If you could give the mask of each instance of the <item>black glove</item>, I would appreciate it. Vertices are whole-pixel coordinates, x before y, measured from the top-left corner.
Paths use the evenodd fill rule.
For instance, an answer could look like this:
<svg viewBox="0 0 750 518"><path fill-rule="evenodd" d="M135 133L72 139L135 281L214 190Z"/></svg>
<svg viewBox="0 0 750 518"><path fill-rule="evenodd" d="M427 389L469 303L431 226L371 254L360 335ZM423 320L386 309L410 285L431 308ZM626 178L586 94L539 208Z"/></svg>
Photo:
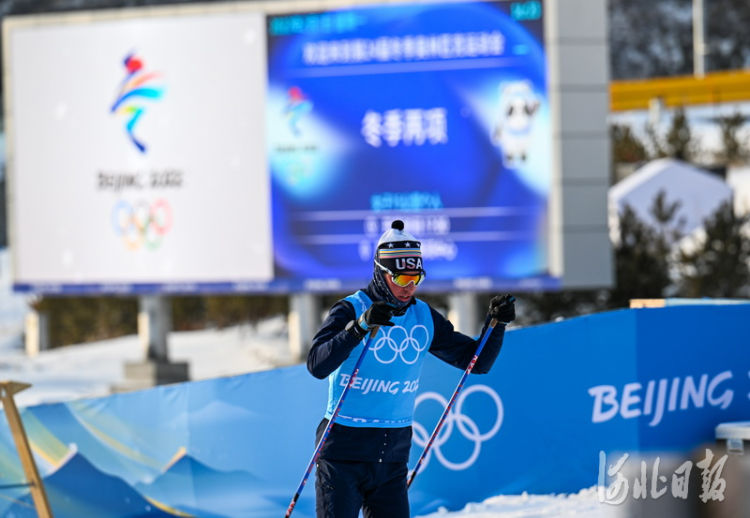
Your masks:
<svg viewBox="0 0 750 518"><path fill-rule="evenodd" d="M507 324L515 319L515 307L514 305L515 299L511 294L506 294L502 296L496 296L491 299L488 311L490 317Z"/></svg>
<svg viewBox="0 0 750 518"><path fill-rule="evenodd" d="M394 308L386 302L378 301L372 304L360 317L358 321L359 326L366 331L375 326L393 326L394 324L390 320L393 314Z"/></svg>

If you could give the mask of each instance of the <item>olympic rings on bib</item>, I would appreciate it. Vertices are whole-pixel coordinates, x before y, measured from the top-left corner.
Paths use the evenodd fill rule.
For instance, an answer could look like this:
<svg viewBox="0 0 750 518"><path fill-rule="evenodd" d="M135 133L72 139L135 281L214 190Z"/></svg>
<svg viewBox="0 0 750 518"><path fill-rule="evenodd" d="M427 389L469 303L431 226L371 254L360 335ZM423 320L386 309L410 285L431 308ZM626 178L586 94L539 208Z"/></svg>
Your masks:
<svg viewBox="0 0 750 518"><path fill-rule="evenodd" d="M370 350L374 353L375 358L382 364L390 364L400 357L403 362L408 365L414 364L419 357L420 353L426 349L428 345L429 334L427 329L424 325L418 324L412 327L407 331L404 327L397 325L386 327L381 327L376 341L370 346Z"/></svg>

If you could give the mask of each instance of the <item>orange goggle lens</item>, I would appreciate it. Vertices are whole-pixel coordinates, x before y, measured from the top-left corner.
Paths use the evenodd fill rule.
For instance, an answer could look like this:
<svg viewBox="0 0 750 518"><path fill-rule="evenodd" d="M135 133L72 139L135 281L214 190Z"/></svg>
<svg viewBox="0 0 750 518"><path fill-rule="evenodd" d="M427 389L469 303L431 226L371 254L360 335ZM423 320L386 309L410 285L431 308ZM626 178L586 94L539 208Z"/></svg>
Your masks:
<svg viewBox="0 0 750 518"><path fill-rule="evenodd" d="M425 276L423 272L415 274L393 274L392 279L395 284L402 287L405 287L412 283L417 286L423 281Z"/></svg>

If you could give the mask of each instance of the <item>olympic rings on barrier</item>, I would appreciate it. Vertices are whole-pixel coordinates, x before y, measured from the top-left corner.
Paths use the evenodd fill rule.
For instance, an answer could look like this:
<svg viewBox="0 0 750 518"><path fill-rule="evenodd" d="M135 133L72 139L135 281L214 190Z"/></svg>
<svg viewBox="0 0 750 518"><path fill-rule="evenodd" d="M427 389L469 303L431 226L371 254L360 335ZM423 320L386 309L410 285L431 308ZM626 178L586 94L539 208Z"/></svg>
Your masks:
<svg viewBox="0 0 750 518"><path fill-rule="evenodd" d="M387 327L383 326L378 334L378 339L371 345L370 349L374 354L375 358L382 364L389 364L395 361L399 356L405 364L411 365L415 363L419 357L419 354L427 348L429 335L427 329L424 325L416 324L408 331L402 326L396 325ZM380 351L387 345L393 355L387 354L385 360L380 354ZM381 354L386 354L386 350ZM403 354L408 350L407 354Z"/></svg>
<svg viewBox="0 0 750 518"><path fill-rule="evenodd" d="M503 405L500 397L493 389L485 385L472 385L461 392L453 407L447 416L443 426L434 441L431 449L424 461L422 469L423 471L429 462L431 456L433 452L442 465L448 469L456 471L466 469L472 466L479 457L482 444L496 435L501 427L504 415ZM497 416L493 425L487 432L481 433L475 421L463 413L463 405L467 397L476 392L482 392L490 396L496 407ZM475 443L469 458L462 462L453 462L446 458L441 448L450 438L455 428L466 439ZM430 436L426 428L416 421L413 422L414 442L421 447L425 447ZM435 392L427 392L418 396L415 403L415 411L419 404L426 400L433 400L442 405L443 412L449 402L441 395Z"/></svg>
<svg viewBox="0 0 750 518"><path fill-rule="evenodd" d="M113 208L111 217L114 230L117 235L122 237L127 248L131 250L136 250L144 246L149 249L153 250L159 247L164 236L171 228L173 222L171 205L164 199L159 199L149 205L146 201L140 201L132 204L124 200L118 201Z"/></svg>

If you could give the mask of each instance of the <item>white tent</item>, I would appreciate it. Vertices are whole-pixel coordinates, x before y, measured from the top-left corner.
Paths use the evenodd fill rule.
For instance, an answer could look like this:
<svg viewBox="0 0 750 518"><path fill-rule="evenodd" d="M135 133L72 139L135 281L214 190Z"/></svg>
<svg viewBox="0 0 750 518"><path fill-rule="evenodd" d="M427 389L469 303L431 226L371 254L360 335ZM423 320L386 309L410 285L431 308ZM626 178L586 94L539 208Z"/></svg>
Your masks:
<svg viewBox="0 0 750 518"><path fill-rule="evenodd" d="M619 216L623 211L626 205L630 206L641 220L655 227L657 222L651 214L651 209L658 194L663 190L668 205L678 201L680 205L672 223L683 223L677 227L685 236L691 234L703 226L704 220L712 214L723 202L732 200L733 194L731 187L719 177L681 161L672 159L659 159L650 162L610 188L608 194L610 235L617 241Z"/></svg>

